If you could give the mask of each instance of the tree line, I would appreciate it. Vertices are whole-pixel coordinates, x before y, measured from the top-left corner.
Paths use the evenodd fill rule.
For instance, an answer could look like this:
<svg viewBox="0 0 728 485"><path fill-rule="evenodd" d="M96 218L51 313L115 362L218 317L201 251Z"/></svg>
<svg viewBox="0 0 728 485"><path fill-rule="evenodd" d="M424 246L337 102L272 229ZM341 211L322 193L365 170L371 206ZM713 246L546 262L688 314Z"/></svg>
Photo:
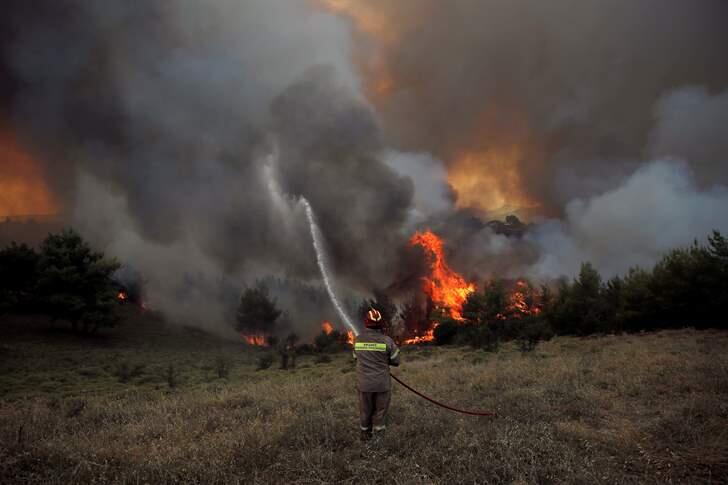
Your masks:
<svg viewBox="0 0 728 485"><path fill-rule="evenodd" d="M532 349L539 340L547 339L554 335L585 335L644 331L685 327L706 328L728 328L728 320L724 313L728 299L728 240L716 230L707 239L707 244L694 243L687 247L673 249L666 254L650 269L633 267L624 275L604 280L592 264L588 262L582 264L579 274L572 280L562 279L554 285L544 285L539 290L526 291L527 305L536 308L537 312L525 314L509 307L509 296L502 281L492 281L485 284L481 291L471 294L463 306L464 322L454 322L441 311L430 318L440 321L434 336L438 343L457 341L480 347L494 347L499 341L516 339L525 350Z"/></svg>
<svg viewBox="0 0 728 485"><path fill-rule="evenodd" d="M0 315L11 313L17 314L28 313L48 315L53 321L68 321L74 330L91 334L101 327L114 325L118 318L115 310L118 306L117 299L119 288L111 276L121 267L116 260L106 258L102 252L94 251L78 233L70 228L57 234L49 234L37 250L25 244L11 243L0 251Z"/></svg>
<svg viewBox="0 0 728 485"><path fill-rule="evenodd" d="M466 343L477 347L494 348L503 340L519 340L523 348L528 349L553 335L584 335L641 331L692 326L698 328L728 328L728 319L722 314L728 302L728 241L719 231L713 231L704 245L695 241L691 246L670 250L650 269L635 267L623 275L604 280L592 264L586 262L573 280L563 279L553 284L535 288L527 283L523 295L525 306L536 311L524 312L512 306L506 283L498 280L488 282L469 296L462 309L463 321L454 321L444 309L407 302L399 308L385 292L374 292L374 298L363 300L357 310L360 318L369 307L378 308L390 329L396 319L405 324L406 330L418 333L433 321L438 323L433 335L437 343ZM117 296L121 287L112 278L120 266L118 262L91 248L76 231L69 229L48 236L37 250L24 244L12 243L0 251L0 313L42 313L54 320L67 321L76 330L90 333L116 322ZM271 335L289 319L262 283L242 291L234 324L240 332ZM338 333L320 337L320 344L340 342L346 337ZM291 335L284 340L296 342L297 336Z"/></svg>

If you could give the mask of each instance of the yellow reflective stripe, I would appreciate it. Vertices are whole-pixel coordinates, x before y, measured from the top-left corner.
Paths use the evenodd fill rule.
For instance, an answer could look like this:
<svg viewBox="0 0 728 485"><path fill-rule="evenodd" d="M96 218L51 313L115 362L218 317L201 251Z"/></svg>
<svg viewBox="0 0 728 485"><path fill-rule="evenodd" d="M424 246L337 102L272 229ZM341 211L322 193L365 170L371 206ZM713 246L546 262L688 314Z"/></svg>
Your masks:
<svg viewBox="0 0 728 485"><path fill-rule="evenodd" d="M400 349L396 349L394 353L390 356L390 359L394 359L399 355Z"/></svg>
<svg viewBox="0 0 728 485"><path fill-rule="evenodd" d="M387 348L386 344L382 343L355 342L355 350L360 351L369 351L386 352Z"/></svg>

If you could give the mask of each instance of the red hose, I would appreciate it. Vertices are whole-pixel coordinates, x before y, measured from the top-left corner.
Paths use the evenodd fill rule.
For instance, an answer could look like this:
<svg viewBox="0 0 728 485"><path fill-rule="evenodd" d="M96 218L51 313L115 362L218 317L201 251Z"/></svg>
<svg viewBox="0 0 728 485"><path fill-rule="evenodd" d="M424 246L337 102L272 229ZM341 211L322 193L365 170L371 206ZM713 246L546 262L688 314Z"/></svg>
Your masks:
<svg viewBox="0 0 728 485"><path fill-rule="evenodd" d="M459 413L476 416L496 416L496 413L491 411L472 411L459 409L445 404L437 401L425 395L414 389L399 379L399 378L392 374L390 374L392 378L408 390L434 404L443 408Z"/></svg>

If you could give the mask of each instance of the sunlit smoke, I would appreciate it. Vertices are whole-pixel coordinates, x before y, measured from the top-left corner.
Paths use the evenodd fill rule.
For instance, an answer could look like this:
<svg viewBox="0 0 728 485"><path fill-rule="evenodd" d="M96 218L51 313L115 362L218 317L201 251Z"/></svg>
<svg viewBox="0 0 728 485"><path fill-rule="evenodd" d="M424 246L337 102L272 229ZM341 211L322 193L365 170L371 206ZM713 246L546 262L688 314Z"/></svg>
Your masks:
<svg viewBox="0 0 728 485"><path fill-rule="evenodd" d="M0 216L55 215L59 210L58 204L48 187L44 178L44 174L36 160L25 150L21 146L12 131L0 125Z"/></svg>

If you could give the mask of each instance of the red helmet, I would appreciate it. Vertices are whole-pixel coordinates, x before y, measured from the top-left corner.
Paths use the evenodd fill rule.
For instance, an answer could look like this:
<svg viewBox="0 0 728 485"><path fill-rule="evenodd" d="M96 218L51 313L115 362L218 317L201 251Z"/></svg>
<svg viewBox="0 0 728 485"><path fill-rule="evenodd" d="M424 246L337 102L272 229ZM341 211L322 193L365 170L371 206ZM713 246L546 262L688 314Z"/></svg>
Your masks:
<svg viewBox="0 0 728 485"><path fill-rule="evenodd" d="M365 320L365 326L368 328L380 328L382 324L382 316L380 312L372 307L367 313Z"/></svg>

